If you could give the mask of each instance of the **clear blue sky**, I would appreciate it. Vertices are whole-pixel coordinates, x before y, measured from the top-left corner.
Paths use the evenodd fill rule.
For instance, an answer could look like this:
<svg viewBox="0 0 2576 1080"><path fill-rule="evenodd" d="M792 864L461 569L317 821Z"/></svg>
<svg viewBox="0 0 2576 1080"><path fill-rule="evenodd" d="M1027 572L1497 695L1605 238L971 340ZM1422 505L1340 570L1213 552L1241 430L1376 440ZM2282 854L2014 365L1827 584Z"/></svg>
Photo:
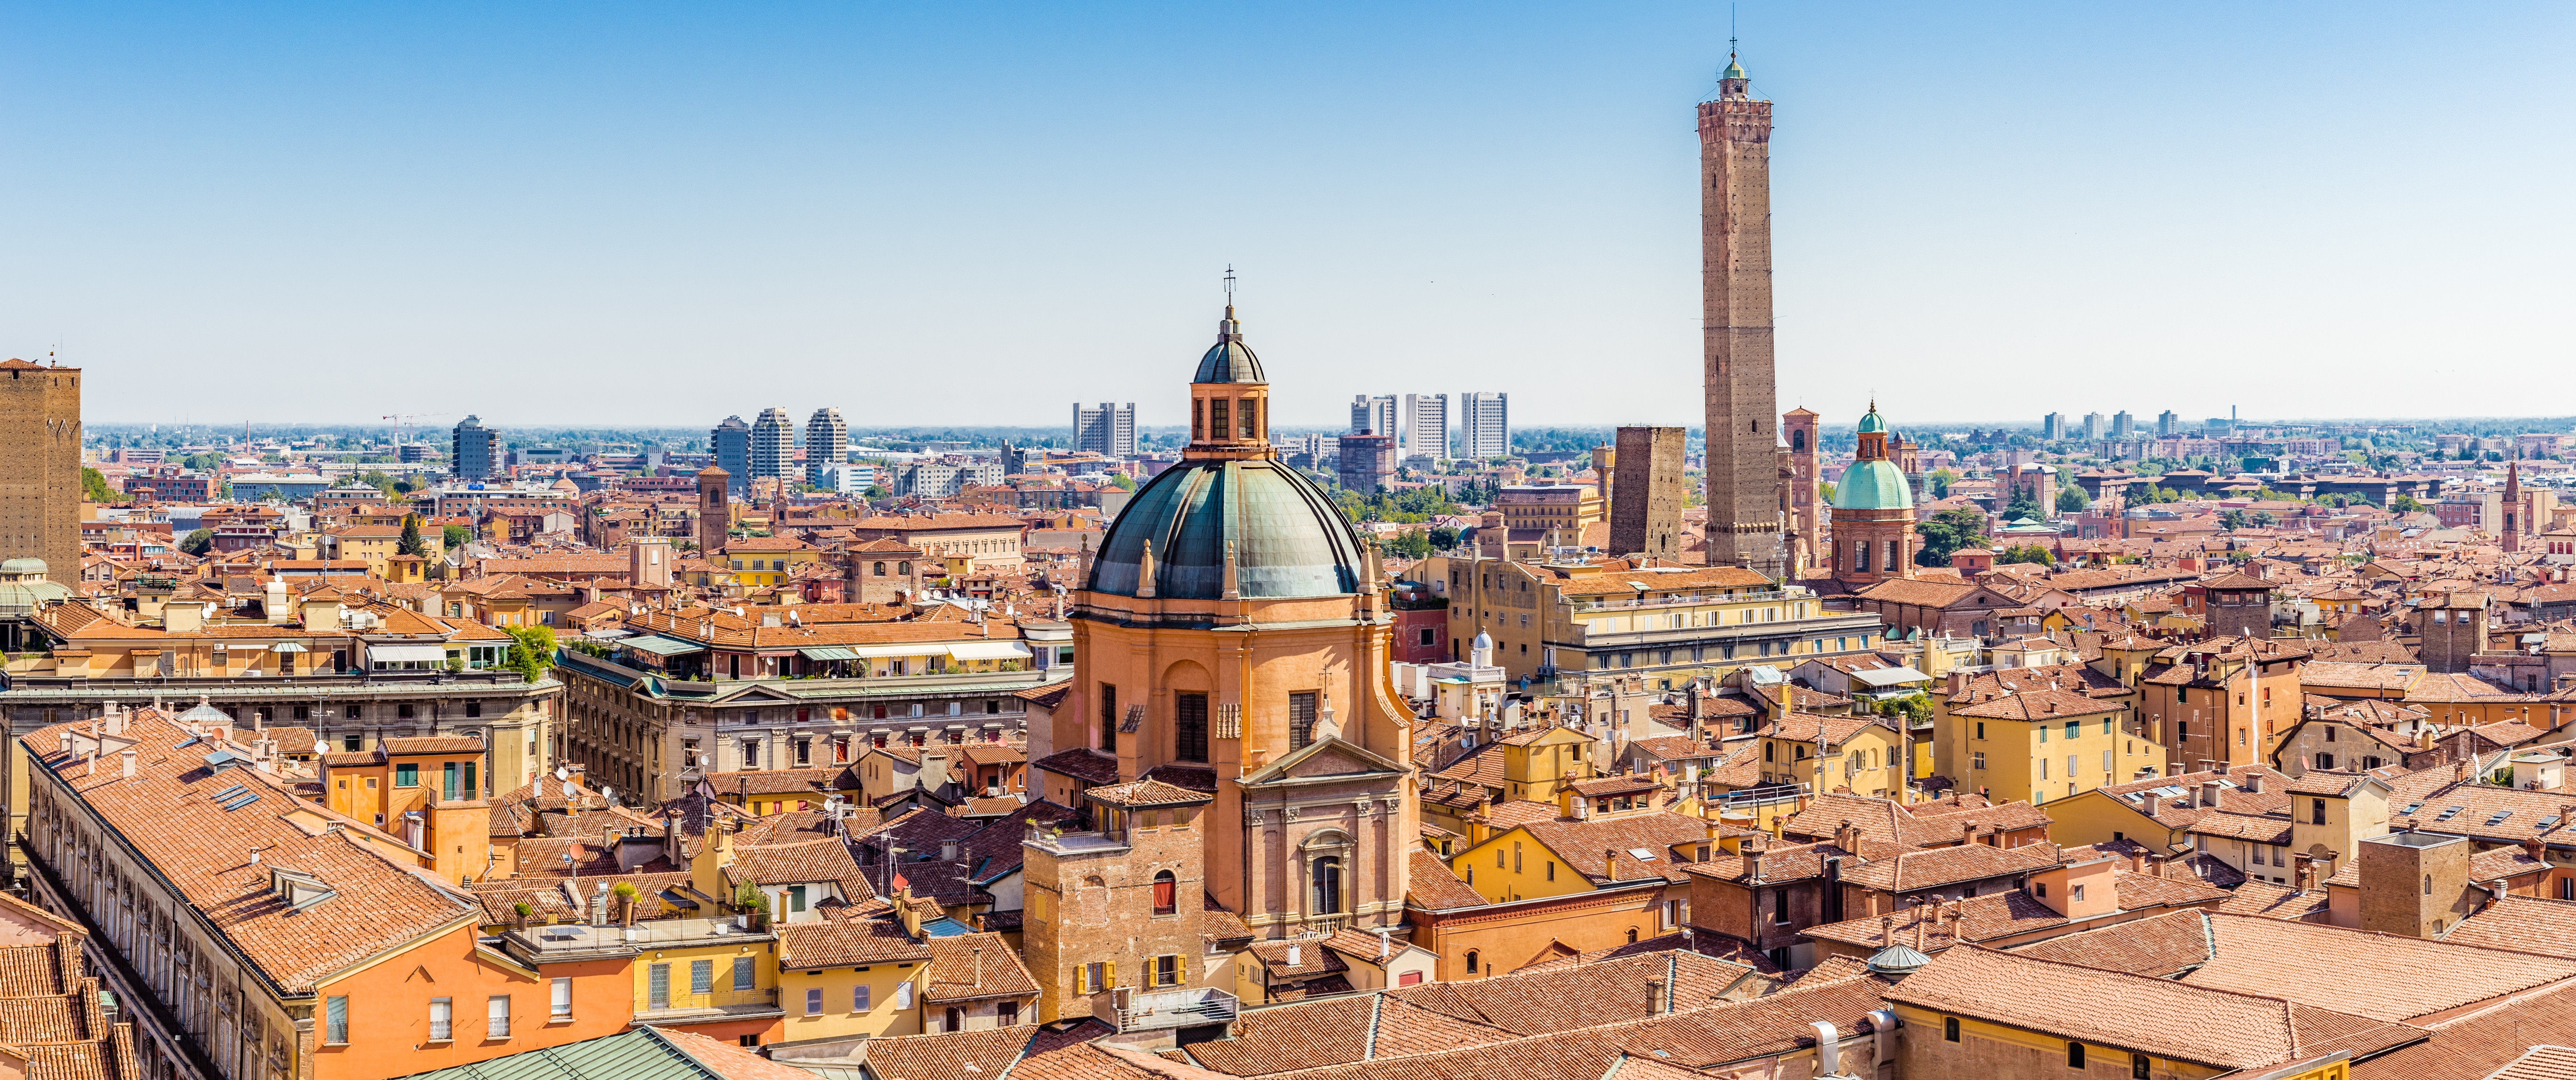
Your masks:
<svg viewBox="0 0 2576 1080"><path fill-rule="evenodd" d="M1351 394L1507 389L1519 423L1699 422L1698 210L1692 109L1725 59L1728 5L1284 4L1113 5L64 5L10 3L0 73L1 355L61 354L88 369L92 420L355 422L402 410L500 423L711 423L726 414L835 405L856 424L1064 423L1071 400L1136 400L1146 424L1177 422L1188 368L1212 335L1224 266L1238 268L1246 328L1276 383L1282 423L1342 423ZM1787 5L1742 5L1743 60L1780 117L1774 159L1781 397L1848 423L1873 391L1896 420L2032 420L2042 411L2323 416L2565 413L2576 280L2576 4Z"/></svg>

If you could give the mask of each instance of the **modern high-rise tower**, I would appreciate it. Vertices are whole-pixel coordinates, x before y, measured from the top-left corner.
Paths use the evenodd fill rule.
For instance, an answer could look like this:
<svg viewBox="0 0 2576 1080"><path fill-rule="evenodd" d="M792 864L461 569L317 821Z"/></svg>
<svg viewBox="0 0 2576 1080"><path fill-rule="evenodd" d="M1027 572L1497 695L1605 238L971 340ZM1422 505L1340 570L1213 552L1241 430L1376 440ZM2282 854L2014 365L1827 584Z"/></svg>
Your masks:
<svg viewBox="0 0 2576 1080"><path fill-rule="evenodd" d="M807 483L823 487L823 471L846 463L848 440L848 425L834 407L817 409L807 421L805 437Z"/></svg>
<svg viewBox="0 0 2576 1080"><path fill-rule="evenodd" d="M770 407L759 414L753 422L749 450L751 471L753 479L788 476L793 470L795 427L791 417L782 407Z"/></svg>
<svg viewBox="0 0 2576 1080"><path fill-rule="evenodd" d="M1393 395L1356 395L1351 406L1351 432L1395 437L1399 436L1398 399Z"/></svg>
<svg viewBox="0 0 2576 1080"><path fill-rule="evenodd" d="M1463 392L1458 396L1461 436L1460 457L1485 459L1510 455L1511 447L1507 392Z"/></svg>
<svg viewBox="0 0 2576 1080"><path fill-rule="evenodd" d="M1399 457L1408 460L1417 457L1449 459L1449 397L1445 394L1409 394L1399 396L1399 408L1402 431Z"/></svg>
<svg viewBox="0 0 2576 1080"><path fill-rule="evenodd" d="M1076 403L1074 407L1072 449L1078 452L1090 452L1112 457L1134 457L1137 453L1134 403L1119 404L1104 402L1095 408Z"/></svg>
<svg viewBox="0 0 2576 1080"><path fill-rule="evenodd" d="M1707 502L1707 562L1711 565L1742 565L1776 578L1789 572L1782 535L1775 378L1768 147L1772 126L1772 104L1749 96L1749 79L1731 54L1717 97L1697 106L1703 154L1703 278Z"/></svg>
<svg viewBox="0 0 2576 1080"><path fill-rule="evenodd" d="M747 492L751 475L750 457L751 427L736 415L729 416L710 431L709 444L712 466L725 473L734 495Z"/></svg>

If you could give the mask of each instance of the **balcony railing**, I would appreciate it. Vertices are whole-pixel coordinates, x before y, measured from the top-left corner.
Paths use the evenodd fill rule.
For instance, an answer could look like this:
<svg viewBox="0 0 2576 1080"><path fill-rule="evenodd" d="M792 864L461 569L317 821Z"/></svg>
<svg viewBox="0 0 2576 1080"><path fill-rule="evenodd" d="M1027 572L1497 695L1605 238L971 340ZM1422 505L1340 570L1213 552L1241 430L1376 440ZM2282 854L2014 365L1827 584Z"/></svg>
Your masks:
<svg viewBox="0 0 2576 1080"><path fill-rule="evenodd" d="M780 991L773 987L767 988L715 990L704 994L673 991L667 999L653 1001L645 1012L680 1012L726 1010L754 1011L777 1008Z"/></svg>
<svg viewBox="0 0 2576 1080"><path fill-rule="evenodd" d="M1806 588L1793 586L1785 589L1752 591L1729 594L1707 594L1695 593L1653 598L1635 597L1616 599L1607 598L1584 601L1574 605L1574 611L1583 612L1608 610L1645 609L1718 603L1749 603L1813 598L1814 594Z"/></svg>
<svg viewBox="0 0 2576 1080"><path fill-rule="evenodd" d="M1192 988L1142 992L1122 988L1095 998L1095 1017L1113 1025L1121 1032L1146 1031L1231 1023L1240 1011L1239 1000L1232 994L1213 988Z"/></svg>

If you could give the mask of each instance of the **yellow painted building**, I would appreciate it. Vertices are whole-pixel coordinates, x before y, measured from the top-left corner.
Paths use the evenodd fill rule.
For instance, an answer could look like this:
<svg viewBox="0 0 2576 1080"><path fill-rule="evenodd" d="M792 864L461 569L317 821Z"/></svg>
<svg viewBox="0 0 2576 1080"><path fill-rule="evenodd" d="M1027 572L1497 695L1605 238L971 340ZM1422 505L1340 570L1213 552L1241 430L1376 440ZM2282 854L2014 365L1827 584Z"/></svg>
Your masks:
<svg viewBox="0 0 2576 1080"><path fill-rule="evenodd" d="M1649 809L1534 822L1504 830L1458 854L1451 864L1453 872L1478 894L1495 903L1581 894L1648 879L1661 880L1660 869L1678 858L1675 847L1690 851L1710 842L1711 826L1702 819ZM1613 849L1619 853L1615 868L1604 860Z"/></svg>
<svg viewBox="0 0 2576 1080"><path fill-rule="evenodd" d="M783 1041L917 1034L923 1032L920 997L931 954L929 947L906 932L901 924L886 919L849 919L778 926L781 969L779 980L784 1017Z"/></svg>
<svg viewBox="0 0 2576 1080"><path fill-rule="evenodd" d="M2138 976L2108 976L2003 951L1960 946L1948 949L1888 990L1886 997L1903 1033L1894 1067L1897 1076L1973 1076L1998 1080L2058 1080L2063 1077L2144 1076L2162 1080L2194 1080L2223 1075L2261 1077L2265 1080L2348 1080L2352 1045L2342 1033L2376 1025L2362 1018L2320 1009L2292 1010L2284 1023L2281 1000ZM2327 1053L2308 1048L2339 1042L2348 1048ZM2195 1022L2177 1025L2162 1020L2187 1015ZM2382 1049L2408 1040L2398 1033Z"/></svg>
<svg viewBox="0 0 2576 1080"><path fill-rule="evenodd" d="M729 1042L752 1036L760 1042L776 1041L783 1017L777 961L778 937L767 930L740 926L729 918L657 920L636 925L632 942L640 951L634 963L633 1008L635 1022L690 1031Z"/></svg>
<svg viewBox="0 0 2576 1080"><path fill-rule="evenodd" d="M2042 686L1971 692L1974 701L1952 700L1951 695L1934 695L1939 763L1960 791L1983 793L1993 802L2027 801L2036 804L2068 798L2103 786L2120 784L2160 773L2166 764L2166 749L2146 737L2130 705L2135 693L2095 698L2077 689L2052 689Z"/></svg>
<svg viewBox="0 0 2576 1080"><path fill-rule="evenodd" d="M1651 689L1668 690L1698 678L1716 678L1748 666L1787 667L1801 659L1871 650L1884 643L1882 621L1876 614L1826 611L1820 598L1801 586L1781 587L1756 572L1732 567L1663 566L1639 568L1599 563L1541 563L1441 557L1427 560L1414 572L1448 601L1449 635L1460 651L1482 631L1496 642L1492 662L1512 677L1550 678L1616 674L1641 679Z"/></svg>
<svg viewBox="0 0 2576 1080"><path fill-rule="evenodd" d="M1794 713L1762 729L1757 738L1760 748L1759 772L1765 786L1805 784L1818 793L1846 790L1858 795L1912 801L1904 776L1904 737L1886 724L1891 721L1875 716L1822 716L1805 713Z"/></svg>
<svg viewBox="0 0 2576 1080"><path fill-rule="evenodd" d="M788 583L796 567L818 561L822 554L820 550L792 538L770 537L754 537L728 541L722 553L723 565L732 571L737 582L747 588L778 587Z"/></svg>

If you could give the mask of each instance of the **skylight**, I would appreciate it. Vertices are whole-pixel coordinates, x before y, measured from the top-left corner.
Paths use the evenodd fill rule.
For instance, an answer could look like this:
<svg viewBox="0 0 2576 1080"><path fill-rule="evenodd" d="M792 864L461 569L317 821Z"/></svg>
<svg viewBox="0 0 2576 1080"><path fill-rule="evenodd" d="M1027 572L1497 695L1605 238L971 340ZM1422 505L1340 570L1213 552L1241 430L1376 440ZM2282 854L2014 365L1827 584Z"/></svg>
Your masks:
<svg viewBox="0 0 2576 1080"><path fill-rule="evenodd" d="M1641 861L1652 861L1657 857L1653 850L1645 848L1628 849L1628 854Z"/></svg>
<svg viewBox="0 0 2576 1080"><path fill-rule="evenodd" d="M2422 808L2424 804L2419 801L2407 805L2399 812L2401 816L2412 815Z"/></svg>
<svg viewBox="0 0 2576 1080"><path fill-rule="evenodd" d="M2465 808L2459 805L2452 805L2445 808L2434 820L2438 822L2448 820L2460 813Z"/></svg>
<svg viewBox="0 0 2576 1080"><path fill-rule="evenodd" d="M2513 814L2513 810L2507 809L2494 814L2485 822L2485 826L2494 826L2500 824Z"/></svg>

